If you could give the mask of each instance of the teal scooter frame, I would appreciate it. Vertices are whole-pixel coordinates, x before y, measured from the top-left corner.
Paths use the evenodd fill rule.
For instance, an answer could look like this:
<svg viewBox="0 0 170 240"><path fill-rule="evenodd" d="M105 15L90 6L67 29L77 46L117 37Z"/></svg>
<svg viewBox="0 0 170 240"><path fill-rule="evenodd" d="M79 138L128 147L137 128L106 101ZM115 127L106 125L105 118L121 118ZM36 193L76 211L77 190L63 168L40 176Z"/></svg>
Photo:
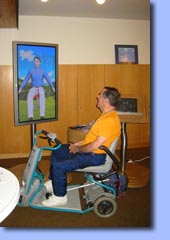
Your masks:
<svg viewBox="0 0 170 240"><path fill-rule="evenodd" d="M68 184L67 188L68 204L64 206L58 207L46 207L41 204L43 200L49 197L49 194L46 189L44 185L44 173L42 173L38 166L39 160L40 162L42 156L42 152L45 150L53 151L58 149L61 147L62 143L57 139L56 134L42 130L35 133L34 136L33 146L27 163L23 174L22 181L20 189L20 197L18 205L21 206L29 206L33 208L45 210L49 210L63 212L67 212L83 214L93 210L95 214L101 217L106 218L112 216L116 212L117 208L117 204L116 200L118 195L118 189L120 186L119 175L117 172L119 167L118 162L113 154L107 148L103 146L103 148L109 156L113 158L113 160L117 166L117 169L110 173L104 174L91 174L84 172L85 183L81 184L74 185ZM37 137L39 134L41 138L47 139L50 146L37 147ZM110 176L116 176L116 180L114 184L110 184ZM51 146L51 142L55 143L55 146Z"/></svg>

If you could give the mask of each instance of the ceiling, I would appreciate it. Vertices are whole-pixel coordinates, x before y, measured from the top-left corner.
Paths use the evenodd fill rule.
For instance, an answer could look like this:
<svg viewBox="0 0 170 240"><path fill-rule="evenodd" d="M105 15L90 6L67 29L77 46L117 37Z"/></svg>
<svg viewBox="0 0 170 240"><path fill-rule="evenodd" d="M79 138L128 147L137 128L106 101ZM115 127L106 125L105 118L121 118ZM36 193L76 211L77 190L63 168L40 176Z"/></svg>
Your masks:
<svg viewBox="0 0 170 240"><path fill-rule="evenodd" d="M125 19L146 20L150 19L150 0L106 0L105 4L101 5L97 4L95 0L50 0L46 3L43 3L39 0L0 0L0 28L14 28L18 27L18 16L26 15L35 16L56 16L69 17L98 18Z"/></svg>
<svg viewBox="0 0 170 240"><path fill-rule="evenodd" d="M150 20L150 0L106 0L105 4L101 5L97 4L95 0L50 0L46 3L43 3L39 0L19 0L19 5L18 7L19 15L45 16L52 16L75 17L101 18L124 19Z"/></svg>

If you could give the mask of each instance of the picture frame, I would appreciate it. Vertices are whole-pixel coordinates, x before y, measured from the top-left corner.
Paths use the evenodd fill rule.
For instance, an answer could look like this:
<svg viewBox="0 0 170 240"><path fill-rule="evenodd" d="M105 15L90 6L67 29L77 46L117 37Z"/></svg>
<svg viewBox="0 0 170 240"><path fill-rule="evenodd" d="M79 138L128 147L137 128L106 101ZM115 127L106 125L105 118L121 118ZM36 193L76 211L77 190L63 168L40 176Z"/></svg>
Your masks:
<svg viewBox="0 0 170 240"><path fill-rule="evenodd" d="M121 64L125 63L138 64L138 46L136 45L115 45L115 60L116 64Z"/></svg>
<svg viewBox="0 0 170 240"><path fill-rule="evenodd" d="M15 126L30 124L43 123L51 121L58 121L58 44L40 43L30 42L12 41L13 53L13 65L14 87L14 112Z"/></svg>

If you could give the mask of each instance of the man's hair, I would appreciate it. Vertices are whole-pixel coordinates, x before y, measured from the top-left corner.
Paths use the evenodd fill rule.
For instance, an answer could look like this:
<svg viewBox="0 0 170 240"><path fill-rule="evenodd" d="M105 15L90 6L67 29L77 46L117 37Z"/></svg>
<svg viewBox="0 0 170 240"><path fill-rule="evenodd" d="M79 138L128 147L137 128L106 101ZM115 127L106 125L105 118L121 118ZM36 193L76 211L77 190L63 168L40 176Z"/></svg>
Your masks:
<svg viewBox="0 0 170 240"><path fill-rule="evenodd" d="M105 86L104 88L105 90L103 93L103 97L108 99L111 106L112 106L116 107L120 100L120 94L118 90L116 88L112 87Z"/></svg>
<svg viewBox="0 0 170 240"><path fill-rule="evenodd" d="M41 62L41 61L40 57L36 56L34 58L34 62L36 58L38 60Z"/></svg>

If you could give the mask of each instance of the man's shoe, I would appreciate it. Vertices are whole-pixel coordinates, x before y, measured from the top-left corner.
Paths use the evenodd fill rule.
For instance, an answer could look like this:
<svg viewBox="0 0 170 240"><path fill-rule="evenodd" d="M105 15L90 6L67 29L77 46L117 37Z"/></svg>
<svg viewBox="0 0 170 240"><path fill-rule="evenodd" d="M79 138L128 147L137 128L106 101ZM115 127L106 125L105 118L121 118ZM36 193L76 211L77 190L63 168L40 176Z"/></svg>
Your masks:
<svg viewBox="0 0 170 240"><path fill-rule="evenodd" d="M45 182L44 185L46 188L47 192L48 192L52 193L53 191L52 180L49 180Z"/></svg>
<svg viewBox="0 0 170 240"><path fill-rule="evenodd" d="M67 195L63 196L64 197L60 197L54 195L50 196L47 200L42 201L42 205L48 207L53 207L62 206L67 204Z"/></svg>

